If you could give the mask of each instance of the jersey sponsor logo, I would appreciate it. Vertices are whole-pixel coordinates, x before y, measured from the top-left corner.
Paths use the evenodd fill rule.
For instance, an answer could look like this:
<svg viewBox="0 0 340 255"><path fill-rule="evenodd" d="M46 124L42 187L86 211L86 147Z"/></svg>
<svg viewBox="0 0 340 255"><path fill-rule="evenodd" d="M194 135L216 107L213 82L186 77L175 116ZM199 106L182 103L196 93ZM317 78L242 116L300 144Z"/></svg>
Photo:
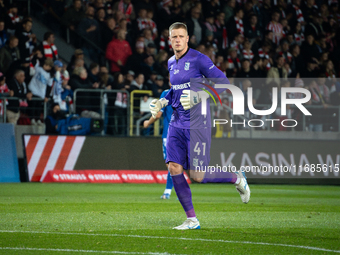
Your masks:
<svg viewBox="0 0 340 255"><path fill-rule="evenodd" d="M185 89L190 88L190 82L186 83L177 85L172 85L172 89L175 90Z"/></svg>
<svg viewBox="0 0 340 255"><path fill-rule="evenodd" d="M194 167L198 166L198 158L194 158L193 161L193 166L196 166Z"/></svg>
<svg viewBox="0 0 340 255"><path fill-rule="evenodd" d="M190 62L185 62L184 70L188 71L190 67Z"/></svg>
<svg viewBox="0 0 340 255"><path fill-rule="evenodd" d="M174 75L178 73L179 73L179 69L175 69L174 71Z"/></svg>

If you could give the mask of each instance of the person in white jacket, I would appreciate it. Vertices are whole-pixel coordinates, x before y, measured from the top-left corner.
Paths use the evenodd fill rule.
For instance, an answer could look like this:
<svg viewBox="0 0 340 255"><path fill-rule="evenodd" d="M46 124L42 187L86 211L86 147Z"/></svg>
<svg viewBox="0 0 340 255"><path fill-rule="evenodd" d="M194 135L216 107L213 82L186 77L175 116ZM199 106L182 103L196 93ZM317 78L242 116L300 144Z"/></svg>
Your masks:
<svg viewBox="0 0 340 255"><path fill-rule="evenodd" d="M43 104L47 102L49 99L53 82L53 78L50 72L54 65L52 58L46 58L42 66L39 66L39 63L36 64L35 69L35 73L30 82L28 86L29 90L33 93L33 98L39 98L44 100L42 101L32 100L29 102L30 112L30 116L32 120L33 124L34 124L36 120L40 121L40 116L43 111Z"/></svg>

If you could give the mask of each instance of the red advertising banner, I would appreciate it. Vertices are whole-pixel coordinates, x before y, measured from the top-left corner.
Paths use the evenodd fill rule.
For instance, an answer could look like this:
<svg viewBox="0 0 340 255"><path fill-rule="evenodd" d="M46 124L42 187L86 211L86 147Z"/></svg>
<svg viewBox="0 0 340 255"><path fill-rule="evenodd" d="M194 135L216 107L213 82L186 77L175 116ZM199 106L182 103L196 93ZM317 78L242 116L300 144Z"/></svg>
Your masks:
<svg viewBox="0 0 340 255"><path fill-rule="evenodd" d="M168 171L152 171L152 175L153 174L155 179L157 183L164 184L166 184L167 180ZM191 183L190 179L185 171L184 174L185 178L189 184Z"/></svg>
<svg viewBox="0 0 340 255"><path fill-rule="evenodd" d="M118 171L110 170L86 170L84 171L87 176L87 177L91 183L123 183L122 179Z"/></svg>
<svg viewBox="0 0 340 255"><path fill-rule="evenodd" d="M144 170L119 170L120 175L124 183L156 183L156 181L152 173L152 171Z"/></svg>

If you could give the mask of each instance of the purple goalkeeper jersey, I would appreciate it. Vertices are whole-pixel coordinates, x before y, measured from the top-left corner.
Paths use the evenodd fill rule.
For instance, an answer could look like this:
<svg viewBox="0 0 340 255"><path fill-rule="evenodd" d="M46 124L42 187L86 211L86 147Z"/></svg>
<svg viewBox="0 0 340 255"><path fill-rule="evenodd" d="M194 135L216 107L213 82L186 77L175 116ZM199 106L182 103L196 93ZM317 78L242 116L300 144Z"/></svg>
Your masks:
<svg viewBox="0 0 340 255"><path fill-rule="evenodd" d="M180 58L177 61L174 54L168 61L168 68L170 75L170 81L172 85L171 89L165 97L169 101L168 104L171 105L174 111L172 115L170 125L178 128L189 129L197 129L211 127L211 122L209 100L207 102L207 115L201 115L201 102L189 110L184 110L180 102L180 98L183 90L190 90L190 79L195 78L195 81L201 78L222 78L225 84L229 84L228 80L221 70L218 69L213 63L209 57L195 50L189 48L187 52ZM196 91L200 91L199 86L191 86L191 90ZM225 89L215 89L219 92L221 92Z"/></svg>

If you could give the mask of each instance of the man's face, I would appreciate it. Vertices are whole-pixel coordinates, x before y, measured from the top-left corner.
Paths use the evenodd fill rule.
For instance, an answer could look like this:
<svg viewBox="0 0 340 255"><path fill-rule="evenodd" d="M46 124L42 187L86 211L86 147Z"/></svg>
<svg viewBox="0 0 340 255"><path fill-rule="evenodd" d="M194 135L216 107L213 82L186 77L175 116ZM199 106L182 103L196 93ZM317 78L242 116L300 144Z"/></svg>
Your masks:
<svg viewBox="0 0 340 255"><path fill-rule="evenodd" d="M29 32L31 30L32 26L32 22L29 21L24 24L23 25L24 30L27 32Z"/></svg>
<svg viewBox="0 0 340 255"><path fill-rule="evenodd" d="M280 14L276 12L272 15L272 20L276 22L278 22L280 17Z"/></svg>
<svg viewBox="0 0 340 255"><path fill-rule="evenodd" d="M25 79L25 75L24 72L19 72L21 73L17 74L16 78L19 83L19 84L23 83Z"/></svg>
<svg viewBox="0 0 340 255"><path fill-rule="evenodd" d="M52 36L51 34L49 38L48 39L49 44L50 43L54 43L55 39L55 37L53 33Z"/></svg>
<svg viewBox="0 0 340 255"><path fill-rule="evenodd" d="M90 17L94 17L94 13L95 11L93 7L91 6L89 6L87 10L87 16Z"/></svg>
<svg viewBox="0 0 340 255"><path fill-rule="evenodd" d="M187 49L188 45L189 37L186 30L182 28L178 28L180 29L172 29L170 33L170 36L171 44L173 48L176 52L182 52L182 51Z"/></svg>
<svg viewBox="0 0 340 255"><path fill-rule="evenodd" d="M82 4L81 1L75 1L74 3L74 7L77 11L78 10L80 9Z"/></svg>
<svg viewBox="0 0 340 255"><path fill-rule="evenodd" d="M252 16L250 21L252 25L258 24L257 23L257 17L256 16Z"/></svg>
<svg viewBox="0 0 340 255"><path fill-rule="evenodd" d="M137 78L136 79L137 84L143 84L144 82L144 75L143 74L139 74Z"/></svg>
<svg viewBox="0 0 340 255"><path fill-rule="evenodd" d="M5 24L2 20L0 23L0 31L3 31L5 26Z"/></svg>
<svg viewBox="0 0 340 255"><path fill-rule="evenodd" d="M279 59L278 57L277 64L279 67L282 67L284 63L284 59L285 58L281 57Z"/></svg>
<svg viewBox="0 0 340 255"><path fill-rule="evenodd" d="M19 39L18 41L18 39L14 39L9 42L11 43L9 43L11 48L14 48L18 46Z"/></svg>

